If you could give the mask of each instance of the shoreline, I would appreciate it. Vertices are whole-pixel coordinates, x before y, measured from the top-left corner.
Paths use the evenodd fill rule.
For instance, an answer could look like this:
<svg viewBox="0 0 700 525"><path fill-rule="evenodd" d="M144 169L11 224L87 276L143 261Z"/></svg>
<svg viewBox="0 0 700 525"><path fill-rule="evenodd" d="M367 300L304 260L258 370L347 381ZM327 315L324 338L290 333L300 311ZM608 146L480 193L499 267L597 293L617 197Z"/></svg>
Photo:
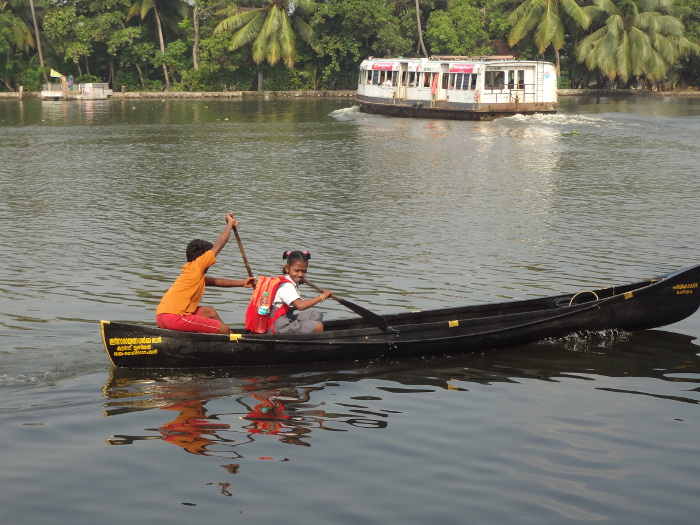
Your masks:
<svg viewBox="0 0 700 525"><path fill-rule="evenodd" d="M112 93L106 100L147 99L266 99L264 100L283 98L354 98L356 90L319 90L317 91L237 91L215 92L166 92L162 91L154 92L130 91ZM700 97L700 91L654 91L635 89L558 89L558 96L565 97L593 95L602 96L635 96L674 97ZM0 92L0 100L8 100L41 99L41 92L21 92Z"/></svg>
<svg viewBox="0 0 700 525"><path fill-rule="evenodd" d="M319 90L317 91L235 91L215 92L155 91L134 91L114 92L105 100L148 99L265 99L290 98L353 98L357 92L353 90ZM20 98L20 92L0 92L0 100L6 99L15 100ZM22 99L41 99L42 92L25 92L22 93ZM80 100L77 98L69 98L69 100Z"/></svg>

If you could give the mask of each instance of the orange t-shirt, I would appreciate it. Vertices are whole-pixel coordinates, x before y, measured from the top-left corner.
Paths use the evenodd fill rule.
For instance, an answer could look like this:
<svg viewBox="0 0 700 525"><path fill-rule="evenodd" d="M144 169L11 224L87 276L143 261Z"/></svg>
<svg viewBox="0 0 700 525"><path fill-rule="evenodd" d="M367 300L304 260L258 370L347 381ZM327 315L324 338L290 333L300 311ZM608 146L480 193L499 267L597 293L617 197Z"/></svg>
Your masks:
<svg viewBox="0 0 700 525"><path fill-rule="evenodd" d="M209 250L193 261L189 262L182 266L182 272L165 294L157 308L156 315L166 313L180 315L188 315L193 313L197 308L205 290L205 274L207 269L216 262L215 256L212 250Z"/></svg>

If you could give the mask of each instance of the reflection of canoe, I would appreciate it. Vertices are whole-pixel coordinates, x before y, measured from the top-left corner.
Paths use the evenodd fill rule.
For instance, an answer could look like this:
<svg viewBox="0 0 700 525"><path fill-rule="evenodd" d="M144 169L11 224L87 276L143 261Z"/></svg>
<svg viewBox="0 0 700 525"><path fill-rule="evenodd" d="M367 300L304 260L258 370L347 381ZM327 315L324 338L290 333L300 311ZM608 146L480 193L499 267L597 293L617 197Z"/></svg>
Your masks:
<svg viewBox="0 0 700 525"><path fill-rule="evenodd" d="M700 265L637 283L545 298L387 315L389 330L384 332L360 319L345 319L325 322L326 332L293 336L244 334L221 335L178 332L146 326L101 321L103 341L110 360L119 368L174 368L252 366L295 363L363 360L463 353L525 344L578 332L617 329L629 331L653 328L677 322L693 314L700 305Z"/></svg>

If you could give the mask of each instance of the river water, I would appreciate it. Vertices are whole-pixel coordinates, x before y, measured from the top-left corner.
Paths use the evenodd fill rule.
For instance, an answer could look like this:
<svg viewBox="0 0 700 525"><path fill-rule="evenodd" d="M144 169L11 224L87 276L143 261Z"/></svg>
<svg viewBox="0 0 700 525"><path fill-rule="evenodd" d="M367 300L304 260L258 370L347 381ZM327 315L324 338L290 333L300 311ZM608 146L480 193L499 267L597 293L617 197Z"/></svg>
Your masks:
<svg viewBox="0 0 700 525"><path fill-rule="evenodd" d="M589 334L517 348L441 358L239 370L127 372L112 369L100 343L98 320L152 323L155 307L184 261L184 246L194 237L215 240L229 210L240 220L239 232L254 272L269 275L281 270L284 249L309 249L312 254L310 280L378 313L537 297L625 283L699 263L700 209L700 98L563 98L561 113L478 122L391 119L360 114L349 100L0 102L0 394L1 483L0 515L4 523L257 523L412 524L576 523L695 524L700 511L699 314L664 329L634 333ZM205 297L231 325L241 324L249 292L236 288L208 290ZM246 272L234 240L223 250L210 275L243 278ZM329 319L355 315L331 300L320 306Z"/></svg>

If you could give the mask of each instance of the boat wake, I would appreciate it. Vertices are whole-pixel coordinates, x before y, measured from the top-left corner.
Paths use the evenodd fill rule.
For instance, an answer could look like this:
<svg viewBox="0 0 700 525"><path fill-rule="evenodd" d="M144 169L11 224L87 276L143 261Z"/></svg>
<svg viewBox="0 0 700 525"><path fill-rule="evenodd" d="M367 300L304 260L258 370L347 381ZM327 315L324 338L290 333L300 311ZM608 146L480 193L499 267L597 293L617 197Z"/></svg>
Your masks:
<svg viewBox="0 0 700 525"><path fill-rule="evenodd" d="M552 338L543 340L542 344L562 346L567 350L574 352L589 353L594 353L604 350L611 350L616 343L629 341L632 332L616 329L609 329L601 331L578 332L559 338Z"/></svg>
<svg viewBox="0 0 700 525"><path fill-rule="evenodd" d="M105 365L96 360L90 360L82 362L64 362L56 363L49 369L40 371L32 370L29 366L24 363L14 363L4 367L3 372L0 376L0 388L23 388L27 387L31 388L38 387L40 388L56 384L60 382L102 371Z"/></svg>
<svg viewBox="0 0 700 525"><path fill-rule="evenodd" d="M556 114L514 115L500 119L504 122L518 122L544 124L557 126L562 125L577 125L600 126L610 122L606 118L599 116L582 115L558 113Z"/></svg>
<svg viewBox="0 0 700 525"><path fill-rule="evenodd" d="M333 111L328 115L340 121L348 121L355 120L361 115L359 111L359 106L355 105L348 108L343 108Z"/></svg>

